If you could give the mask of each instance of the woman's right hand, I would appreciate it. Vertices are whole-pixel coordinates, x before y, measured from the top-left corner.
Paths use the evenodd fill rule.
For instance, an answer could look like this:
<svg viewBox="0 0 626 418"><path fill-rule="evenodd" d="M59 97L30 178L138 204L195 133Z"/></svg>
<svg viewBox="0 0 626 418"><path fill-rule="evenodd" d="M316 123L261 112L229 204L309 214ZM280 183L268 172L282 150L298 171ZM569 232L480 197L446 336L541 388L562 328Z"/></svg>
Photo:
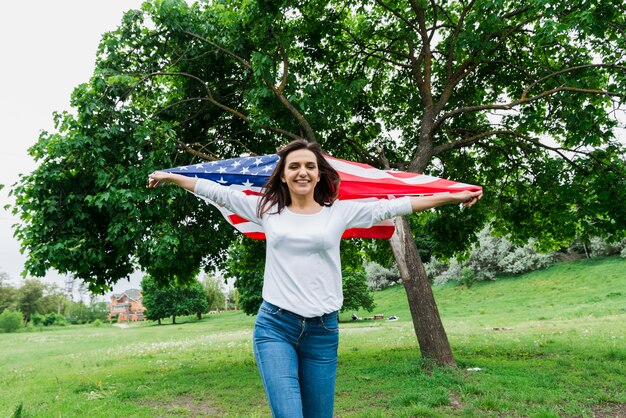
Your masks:
<svg viewBox="0 0 626 418"><path fill-rule="evenodd" d="M196 183L198 179L193 177L184 176L179 174L171 173L163 171L155 171L149 175L149 179L148 188L155 188L162 184L173 183L189 191L194 192Z"/></svg>
<svg viewBox="0 0 626 418"><path fill-rule="evenodd" d="M149 179L148 186L150 188L155 188L159 186L161 184L165 184L171 181L171 174L166 172L160 171L155 171L149 175Z"/></svg>

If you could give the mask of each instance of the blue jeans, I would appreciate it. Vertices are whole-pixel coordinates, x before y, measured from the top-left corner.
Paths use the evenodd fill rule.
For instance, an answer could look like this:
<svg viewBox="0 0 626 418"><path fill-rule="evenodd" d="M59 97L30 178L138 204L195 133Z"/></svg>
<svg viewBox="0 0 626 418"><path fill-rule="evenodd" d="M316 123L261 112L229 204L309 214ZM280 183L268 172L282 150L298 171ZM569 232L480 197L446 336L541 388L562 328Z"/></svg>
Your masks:
<svg viewBox="0 0 626 418"><path fill-rule="evenodd" d="M272 413L275 418L331 418L333 413L334 395L337 361L338 333L338 316L336 312L313 318L306 318L263 301L255 323L253 338L254 354Z"/></svg>

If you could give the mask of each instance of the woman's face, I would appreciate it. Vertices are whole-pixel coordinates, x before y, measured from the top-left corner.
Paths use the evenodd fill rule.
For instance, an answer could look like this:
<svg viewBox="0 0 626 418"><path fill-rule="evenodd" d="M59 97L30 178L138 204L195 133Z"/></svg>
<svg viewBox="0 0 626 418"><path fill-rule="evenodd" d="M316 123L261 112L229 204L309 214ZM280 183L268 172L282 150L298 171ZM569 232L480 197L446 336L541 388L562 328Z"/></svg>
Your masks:
<svg viewBox="0 0 626 418"><path fill-rule="evenodd" d="M292 200L310 196L313 197L314 189L320 179L319 170L316 157L314 153L307 149L301 149L290 152L285 158L285 164L281 179L287 186L291 196Z"/></svg>

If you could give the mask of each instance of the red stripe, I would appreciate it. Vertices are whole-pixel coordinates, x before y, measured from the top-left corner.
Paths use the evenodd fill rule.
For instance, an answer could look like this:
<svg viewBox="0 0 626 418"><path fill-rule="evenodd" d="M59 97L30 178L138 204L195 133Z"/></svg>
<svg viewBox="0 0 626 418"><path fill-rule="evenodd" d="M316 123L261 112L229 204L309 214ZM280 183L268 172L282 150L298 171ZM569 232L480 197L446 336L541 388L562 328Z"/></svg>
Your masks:
<svg viewBox="0 0 626 418"><path fill-rule="evenodd" d="M356 228L348 229L342 234L342 239L357 238L386 239L390 239L393 234L395 229L394 226L378 226L367 229L368 228ZM267 238L263 232L243 232L244 235L252 239L259 240L263 240Z"/></svg>
<svg viewBox="0 0 626 418"><path fill-rule="evenodd" d="M421 177L421 175L412 174L407 176L406 173L399 175L394 175L395 178L370 178L356 175L344 172L339 172L342 183L371 184L378 185L382 187L399 186L410 188L414 188L422 190L426 190L432 187L439 188L448 188L452 187L455 190L473 187L474 189L481 188L478 186L468 185L465 187L456 186L460 183L445 179L435 178L431 181L420 184L413 184L402 180L402 178L408 178ZM387 174L391 175L391 171Z"/></svg>
<svg viewBox="0 0 626 418"><path fill-rule="evenodd" d="M454 193L466 190L474 191L483 189L479 186L469 185L465 187L459 187L451 188L445 183L438 181L432 182L425 185L409 185L402 183L398 183L394 184L390 183L383 184L379 182L375 183L370 181L348 181L340 183L338 199L350 199L370 197L386 198L391 195L396 196L424 194L447 193Z"/></svg>
<svg viewBox="0 0 626 418"><path fill-rule="evenodd" d="M384 225L379 225L369 228L354 228L348 229L342 234L342 239L353 238L364 238L385 239L389 239L393 235L395 228L393 225L386 226Z"/></svg>
<svg viewBox="0 0 626 418"><path fill-rule="evenodd" d="M260 192L254 191L249 189L246 189L242 190L242 192L247 195L257 196L261 196L263 194Z"/></svg>
<svg viewBox="0 0 626 418"><path fill-rule="evenodd" d="M249 220L242 217L236 214L230 214L228 217L229 222L233 225L236 225L244 223L250 222Z"/></svg>

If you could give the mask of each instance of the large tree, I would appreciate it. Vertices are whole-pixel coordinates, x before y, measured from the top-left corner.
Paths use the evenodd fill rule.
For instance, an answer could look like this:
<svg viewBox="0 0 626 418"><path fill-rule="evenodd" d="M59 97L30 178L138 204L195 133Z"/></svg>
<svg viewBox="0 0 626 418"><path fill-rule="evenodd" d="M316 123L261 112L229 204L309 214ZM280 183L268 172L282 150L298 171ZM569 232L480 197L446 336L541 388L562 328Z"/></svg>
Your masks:
<svg viewBox="0 0 626 418"><path fill-rule="evenodd" d="M158 0L126 14L119 29L103 36L93 79L75 90L72 100L78 114L57 114L57 133L44 132L30 153L41 163L33 173L23 177L14 192L23 223L15 231L28 255L26 270L39 276L52 267L88 282L93 290L102 290L140 266L159 281L192 279L200 267L222 260L233 235L216 212L174 187L145 193L145 176L154 169L237 155L271 153L278 144L299 137L318 142L336 156L356 159L379 166L418 171L485 185L486 194L480 206L469 210L447 207L421 217L400 218L391 244L404 284L422 354L442 364L455 364L421 261L412 227L429 237L429 252L445 256L465 249L488 218L497 229L521 241L534 236L546 247L562 245L576 236L600 235L623 236L626 226L626 191L623 147L612 137L626 89L624 65L624 3L606 0L576 2L535 0L522 2L508 0L452 1L345 1L298 0L237 2L225 0L188 6L184 1Z"/></svg>
<svg viewBox="0 0 626 418"><path fill-rule="evenodd" d="M0 272L0 311L4 311L6 309L16 309L17 305L17 298L18 292L17 288L11 286L8 282L9 278L8 274L4 272Z"/></svg>
<svg viewBox="0 0 626 418"><path fill-rule="evenodd" d="M25 322L29 322L33 314L40 311L40 305L43 298L46 286L38 280L31 279L25 281L23 285L18 289L17 302L17 309L23 314Z"/></svg>
<svg viewBox="0 0 626 418"><path fill-rule="evenodd" d="M208 307L207 296L204 288L200 282L196 280L182 285L177 284L175 281L165 284L160 283L149 276L145 276L141 282L142 294L143 298L142 302L146 309L146 315L148 319L156 321L161 325L161 319L172 316L172 323L176 324L176 316L189 315L195 314L199 320L202 318L202 313L206 312Z"/></svg>
<svg viewBox="0 0 626 418"><path fill-rule="evenodd" d="M558 247L578 236L596 234L623 235L626 225L624 149L612 136L618 121L614 113L619 110L626 92L624 3L610 1L560 2L472 1L451 2L410 0L406 2L377 0L361 3L350 26L345 25L346 42L360 52L355 62L366 64L371 84L367 100L387 132L399 131L399 144L380 149L379 164L391 164L411 171L428 172L484 184L495 228L520 240L536 237L544 247ZM439 363L454 364L454 362L407 218L399 219L391 245L405 286L422 353L436 358ZM484 218L447 207L425 225L443 253L462 249Z"/></svg>

